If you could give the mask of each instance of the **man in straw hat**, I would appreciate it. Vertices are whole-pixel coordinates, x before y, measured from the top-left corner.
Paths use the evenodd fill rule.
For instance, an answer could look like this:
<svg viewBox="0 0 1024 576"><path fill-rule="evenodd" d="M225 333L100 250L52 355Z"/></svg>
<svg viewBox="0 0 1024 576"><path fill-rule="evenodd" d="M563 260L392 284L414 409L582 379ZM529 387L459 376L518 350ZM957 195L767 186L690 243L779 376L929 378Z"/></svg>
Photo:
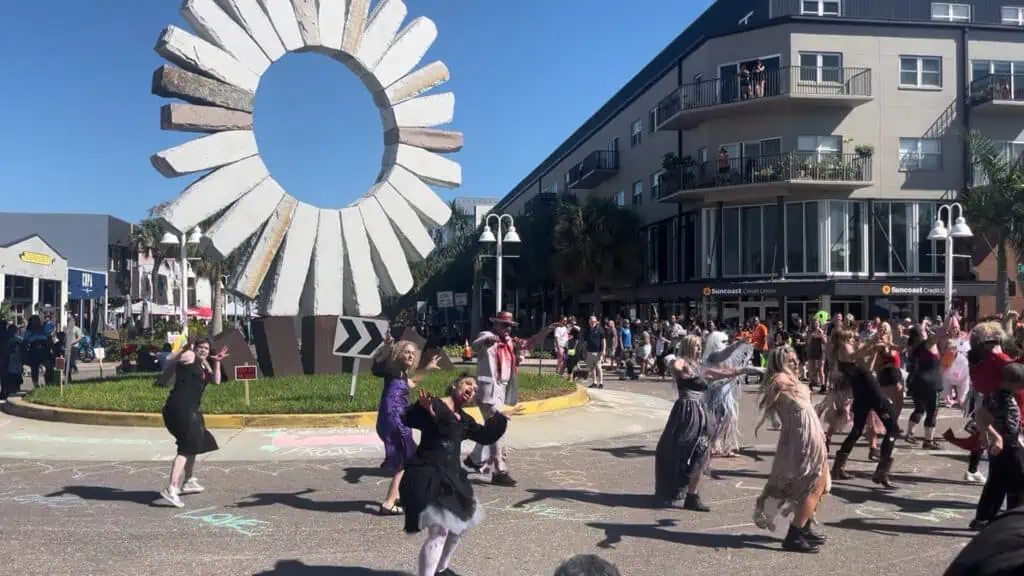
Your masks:
<svg viewBox="0 0 1024 576"><path fill-rule="evenodd" d="M511 336L511 329L517 325L511 313L506 311L491 318L492 329L481 331L471 345L477 358L478 383L477 402L484 419L490 418L493 414L503 412L506 405L518 404L517 368L520 356L540 344L554 329L554 324L525 340ZM492 483L499 486L511 487L517 484L507 471L503 439L492 445L477 445L472 453L463 461L466 466L478 472L492 475Z"/></svg>

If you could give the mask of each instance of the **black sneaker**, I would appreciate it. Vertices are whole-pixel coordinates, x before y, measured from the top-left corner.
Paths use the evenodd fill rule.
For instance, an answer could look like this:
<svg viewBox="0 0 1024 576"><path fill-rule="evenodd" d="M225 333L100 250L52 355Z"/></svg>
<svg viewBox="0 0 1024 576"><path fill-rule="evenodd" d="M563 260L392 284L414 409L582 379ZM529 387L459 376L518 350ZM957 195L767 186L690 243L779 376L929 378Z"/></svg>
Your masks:
<svg viewBox="0 0 1024 576"><path fill-rule="evenodd" d="M981 531L985 529L988 525L988 521L975 519L969 523L969 529L975 531Z"/></svg>
<svg viewBox="0 0 1024 576"><path fill-rule="evenodd" d="M710 508L704 504L700 498L699 494L688 493L685 498L683 508L686 510L701 512L711 512Z"/></svg>
<svg viewBox="0 0 1024 576"><path fill-rule="evenodd" d="M506 472L502 472L498 473L493 473L491 483L497 486L506 487L515 487L518 483Z"/></svg>
<svg viewBox="0 0 1024 576"><path fill-rule="evenodd" d="M478 473L482 470L482 466L478 465L474 462L470 456L467 456L463 461L463 465L472 471Z"/></svg>
<svg viewBox="0 0 1024 576"><path fill-rule="evenodd" d="M451 569L447 568L443 570L436 573L436 576L459 576L458 574Z"/></svg>
<svg viewBox="0 0 1024 576"><path fill-rule="evenodd" d="M787 535L781 547L787 551L803 553L814 553L818 552L818 546L808 541L803 530L790 525Z"/></svg>

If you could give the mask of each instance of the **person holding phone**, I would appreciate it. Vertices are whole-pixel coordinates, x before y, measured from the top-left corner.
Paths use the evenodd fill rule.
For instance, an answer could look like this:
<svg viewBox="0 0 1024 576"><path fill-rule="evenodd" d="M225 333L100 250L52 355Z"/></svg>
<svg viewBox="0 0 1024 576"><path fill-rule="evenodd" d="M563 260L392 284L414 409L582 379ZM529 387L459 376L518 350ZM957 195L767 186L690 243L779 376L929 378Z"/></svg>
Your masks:
<svg viewBox="0 0 1024 576"><path fill-rule="evenodd" d="M200 407L203 394L208 383L221 384L221 361L228 356L228 350L225 346L215 355L211 356L211 342L204 338L186 346L170 360L168 369L175 369L174 386L169 395L162 412L164 422L167 429L176 440L177 454L172 462L169 485L160 492L162 499L178 509L185 506L179 495L204 492L204 488L193 474L197 455L218 450L217 441L206 427Z"/></svg>

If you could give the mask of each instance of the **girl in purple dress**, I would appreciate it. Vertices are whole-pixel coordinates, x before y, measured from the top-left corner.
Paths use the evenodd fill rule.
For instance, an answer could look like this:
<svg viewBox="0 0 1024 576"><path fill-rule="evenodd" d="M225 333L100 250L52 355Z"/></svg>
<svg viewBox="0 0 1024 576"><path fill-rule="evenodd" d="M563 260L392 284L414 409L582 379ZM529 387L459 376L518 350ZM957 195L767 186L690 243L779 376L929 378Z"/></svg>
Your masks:
<svg viewBox="0 0 1024 576"><path fill-rule="evenodd" d="M381 467L394 473L384 501L380 505L380 514L395 515L403 514L404 510L397 503L399 495L399 487L407 461L415 454L417 447L410 428L402 422L402 416L409 407L409 391L417 385L411 378L413 372L419 364L421 352L414 342L404 340L394 343L374 366L373 373L385 379L378 411L376 429L378 435L385 447L385 459ZM438 357L434 357L425 368L429 370L437 369Z"/></svg>

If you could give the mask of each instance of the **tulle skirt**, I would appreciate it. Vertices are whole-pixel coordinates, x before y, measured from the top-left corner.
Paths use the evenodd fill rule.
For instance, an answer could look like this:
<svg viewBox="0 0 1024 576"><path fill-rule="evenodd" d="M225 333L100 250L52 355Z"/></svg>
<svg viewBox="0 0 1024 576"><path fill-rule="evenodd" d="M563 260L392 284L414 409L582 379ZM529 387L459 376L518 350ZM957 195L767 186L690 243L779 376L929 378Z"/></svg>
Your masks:
<svg viewBox="0 0 1024 576"><path fill-rule="evenodd" d="M419 519L419 526L420 530L426 529L432 526L437 526L442 527L455 534L461 535L481 522L485 516L483 509L476 503L474 503L474 511L471 517L466 520L461 519L450 511L436 504L429 504L421 513Z"/></svg>

